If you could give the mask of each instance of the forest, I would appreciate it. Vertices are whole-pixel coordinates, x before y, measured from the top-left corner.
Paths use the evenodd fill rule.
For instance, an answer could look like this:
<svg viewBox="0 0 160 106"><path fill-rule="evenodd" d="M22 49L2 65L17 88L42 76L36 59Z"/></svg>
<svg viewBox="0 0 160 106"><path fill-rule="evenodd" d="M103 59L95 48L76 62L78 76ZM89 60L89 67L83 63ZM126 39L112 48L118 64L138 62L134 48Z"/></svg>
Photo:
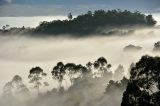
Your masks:
<svg viewBox="0 0 160 106"><path fill-rule="evenodd" d="M68 13L68 19L64 20L57 20L49 22L43 21L35 28L25 28L24 26L19 28L14 28L7 25L3 26L0 32L0 38L1 51L0 56L3 62L0 63L2 70L9 70L6 75L11 76L11 79L3 80L4 84L2 90L2 94L0 98L0 106L107 106L160 106L160 57L158 56L160 52L159 27L155 26L157 21L150 15L145 15L137 11L133 12L125 10L123 11L119 9L117 10L110 10L106 11L102 10L97 10L93 12L89 11L85 14L79 15L73 19L72 13ZM63 38L64 35L69 35L65 38ZM83 37L78 39L73 37ZM84 62L78 61L76 59L82 60ZM146 28L138 28L142 26ZM3 36L5 35L13 35L11 36ZM43 37L46 35L53 35L49 36ZM116 35L114 36L107 36L109 35ZM126 36L119 36L121 35L128 35ZM85 36L89 38L84 38Z"/></svg>
<svg viewBox="0 0 160 106"><path fill-rule="evenodd" d="M132 12L125 10L124 11L120 10L110 10L106 11L102 10L98 10L93 12L89 11L86 14L80 15L75 18L73 18L71 13L69 13L68 18L69 20L60 21L60 20L55 21L51 22L43 22L36 28L34 32L36 33L49 34L95 34L100 32L100 29L104 28L108 26L114 26L137 25L152 26L156 24L156 22L153 18L152 15L148 15L146 16L143 14L137 11L132 13Z"/></svg>
<svg viewBox="0 0 160 106"><path fill-rule="evenodd" d="M10 100L10 105L33 106L45 106L42 104L55 104L58 106L64 106L64 102L66 106L82 106L80 105L87 106L104 106L107 104L110 106L116 106L121 104L121 106L159 106L160 102L159 103L160 89L160 57L153 57L148 55L144 55L137 63L132 63L129 68L127 74L123 73L125 72L123 65L120 64L113 73L110 69L113 66L103 57L99 58L93 62L87 62L85 66L80 64L59 62L54 66L49 75L46 74L42 68L38 66L31 68L28 72L28 78L31 85L30 87L24 84L22 76L15 75L12 80L6 83L3 88L3 97L1 101L3 106L9 106L5 104ZM52 80L55 80L57 83L57 87L50 90L41 91L42 88L48 88L51 86L45 79L50 76L52 76ZM154 44L153 52L159 52L160 45L159 41ZM18 98L23 98L23 102L21 103ZM32 97L34 93L35 97Z"/></svg>
<svg viewBox="0 0 160 106"><path fill-rule="evenodd" d="M54 35L54 36L62 34L65 35L65 34L69 34L76 37L77 36L86 36L95 34L99 34L106 35L114 34L118 31L111 31L112 27L121 27L128 26L126 27L135 26L139 26L148 27L153 26L157 23L156 22L153 18L152 15L145 15L138 11L133 12L126 10L122 10L118 9L116 10L110 10L106 11L102 10L97 10L93 12L92 11L88 11L87 13L80 15L74 18L73 17L71 13L68 14L68 19L64 20L55 20L50 22L44 21L39 24L40 25L35 28L25 28L24 26L21 28L9 28L9 25L6 25L2 27L2 30L0 30L1 33L4 34L23 34L42 35ZM103 31L107 29L108 31L108 33L107 33ZM131 32L132 32L132 30L128 30Z"/></svg>

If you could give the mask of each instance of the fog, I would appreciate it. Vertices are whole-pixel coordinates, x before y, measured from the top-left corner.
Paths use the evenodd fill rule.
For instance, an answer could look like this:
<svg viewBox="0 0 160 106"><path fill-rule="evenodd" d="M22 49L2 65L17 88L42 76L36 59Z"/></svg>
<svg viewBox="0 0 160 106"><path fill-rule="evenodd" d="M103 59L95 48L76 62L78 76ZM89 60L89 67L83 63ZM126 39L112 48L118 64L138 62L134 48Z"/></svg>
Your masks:
<svg viewBox="0 0 160 106"><path fill-rule="evenodd" d="M132 35L126 35L122 36L120 35L116 35L108 37L100 36L101 37L81 38L73 38L53 37L49 37L37 38L18 35L10 36L0 36L0 65L1 69L0 74L0 79L1 89L3 85L4 87L4 83L8 82L13 76L17 74L23 77L25 83L28 83L28 79L27 79L29 72L30 69L35 66L39 66L43 68L45 72L46 72L50 75L49 78L49 82L51 83L53 82L50 73L53 67L54 66L55 66L57 62L61 61L65 63L70 62L72 62L85 65L88 61L93 61L97 59L99 57L104 56L112 66L111 70L114 71L115 68L120 64L124 65L126 72L129 67L130 64L139 60L141 56L147 54L154 55L158 55L158 52L157 54L153 54L152 49L153 51L154 43L160 40L160 35L159 37L160 32L159 29L140 29L142 30L138 30ZM137 45L142 47L143 49L141 51L131 52L125 52L124 53L123 48L130 44Z"/></svg>
<svg viewBox="0 0 160 106"><path fill-rule="evenodd" d="M136 29L134 33L129 35L124 35L118 34L110 36L106 36L96 35L92 37L75 38L69 37L63 37L63 35L58 37L53 37L49 36L45 37L35 37L20 35L0 35L0 69L1 67L0 74L0 96L2 93L2 89L5 83L11 80L15 74L21 75L25 84L29 85L28 80L29 71L32 67L39 66L44 69L44 71L48 73L47 81L52 85L46 90L41 91L45 92L57 86L57 83L52 79L51 72L54 66L60 61L65 62L63 63L71 62L84 65L89 61L94 61L98 58L102 56L106 58L108 62L112 65L111 71L115 72L115 70L120 64L124 66L125 71L126 75L131 62L136 62L144 55L148 54L154 56L159 56L159 52L153 52L154 43L160 40L160 28L156 27L157 28L140 28ZM111 103L109 97L103 95L107 82L101 89L98 81L92 88L80 84L78 87L82 88L86 94L82 94L82 92L77 89L76 93L75 90L71 90L66 93L62 96L57 95L53 95L45 98L45 95L41 98L35 99L35 102L31 102L31 104L26 104L23 102L19 105L26 106L39 106L37 105L44 106L56 104L58 106L73 106L77 105L82 106L88 106L92 105L97 106L102 106ZM124 51L123 49L130 44L142 47L142 50L136 51ZM123 91L122 91L116 97L121 101ZM119 103L109 104L114 106ZM72 101L76 101L77 104L72 103ZM41 99L46 99L41 103ZM14 106L17 103L21 103L19 102L15 102ZM4 105L8 106L7 104Z"/></svg>
<svg viewBox="0 0 160 106"><path fill-rule="evenodd" d="M10 25L12 27L23 27L21 26L30 27L34 27L38 26L40 22L47 21L59 20L57 19L62 20L68 19L67 18L67 16L34 16L32 17L0 17L0 28L1 30L2 26L6 25Z"/></svg>

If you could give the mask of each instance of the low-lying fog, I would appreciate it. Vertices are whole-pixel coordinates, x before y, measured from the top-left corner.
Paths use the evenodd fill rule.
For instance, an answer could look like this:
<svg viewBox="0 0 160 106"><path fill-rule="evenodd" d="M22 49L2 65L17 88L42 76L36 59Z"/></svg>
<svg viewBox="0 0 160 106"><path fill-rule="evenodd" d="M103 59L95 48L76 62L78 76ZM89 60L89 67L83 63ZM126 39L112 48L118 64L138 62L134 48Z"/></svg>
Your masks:
<svg viewBox="0 0 160 106"><path fill-rule="evenodd" d="M30 35L26 36L20 35L0 35L0 100L1 98L2 90L5 83L10 82L14 75L19 75L23 78L23 82L30 88L28 79L29 71L32 67L39 66L48 74L47 80L51 86L44 91L50 90L59 85L52 79L51 72L54 66L60 61L65 62L63 63L71 62L84 65L89 61L93 62L100 57L105 57L112 66L111 71L115 71L119 64L123 65L127 75L128 68L132 62L136 62L144 55L148 54L154 56L160 56L159 52L153 52L154 44L155 42L160 41L160 27L158 28L147 28L143 29L139 28L131 35L124 35L118 34L110 36L103 36L97 35L93 37L82 38L62 37L31 37ZM46 97L46 99L38 104L36 100L30 101L34 103L30 106L47 106L55 104L58 106L88 106L92 105L93 106L106 106L106 102L110 106L115 106L112 104L120 104L122 97L123 90L118 95L114 95L111 99L114 98L118 99L118 103L112 103L108 96L101 95L97 98L97 91L101 92L101 93L105 91L106 85L102 88L98 88L99 84L96 83L92 89L88 92L88 88L83 85L79 85L79 89L75 89L79 92L75 92L75 90L71 90L63 96L58 96ZM66 19L66 17L60 17L22 17L0 17L0 27L4 25L8 24L12 27L23 27L21 26L30 27L36 27L40 21L50 21L54 19ZM142 47L142 50L128 51L124 51L124 48L130 44L138 47ZM160 20L159 14L153 14L154 18L157 20ZM79 90L80 88L86 89L83 91L88 93L82 94ZM84 97L76 97L80 94L85 95ZM23 106L27 106L24 101L22 102ZM158 25L160 25L160 21L158 21ZM6 106L10 106L9 104L5 104ZM80 103L78 104L71 104L73 103ZM74 100L76 102L70 102ZM86 103L92 103L89 105Z"/></svg>
<svg viewBox="0 0 160 106"><path fill-rule="evenodd" d="M52 82L51 77L51 71L54 65L55 66L57 62L61 61L65 63L69 62L73 62L77 64L81 64L85 65L89 61L93 61L102 56L104 56L112 66L111 70L115 70L116 67L120 64L124 65L126 72L129 67L131 63L139 60L141 56L146 54L155 55L159 55L159 53L154 54L153 52L154 43L160 40L160 29L138 29L134 34L130 35L123 35L125 36L116 35L108 37L103 36L99 37L81 38L77 38L49 37L37 38L26 36L17 35L7 36L0 36L0 70L1 68L0 75L0 90L2 93L2 87L6 82L10 81L13 76L17 74L23 77L25 83L28 84L28 77L29 71L32 67L39 66L43 68L45 72L47 72L50 79L50 83ZM134 44L132 45L144 47L141 51L131 52L123 52L123 48L130 44Z"/></svg>

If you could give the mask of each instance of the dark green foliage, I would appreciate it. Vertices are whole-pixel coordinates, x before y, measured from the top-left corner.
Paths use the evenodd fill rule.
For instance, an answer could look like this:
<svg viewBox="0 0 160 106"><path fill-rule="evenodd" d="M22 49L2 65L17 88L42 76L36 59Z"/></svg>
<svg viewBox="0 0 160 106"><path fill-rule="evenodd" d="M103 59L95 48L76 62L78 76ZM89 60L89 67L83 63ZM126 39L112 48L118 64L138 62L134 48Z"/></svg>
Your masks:
<svg viewBox="0 0 160 106"><path fill-rule="evenodd" d="M146 20L148 25L152 25L151 26L156 24L156 22L153 18L152 15L148 15L147 17L146 15Z"/></svg>
<svg viewBox="0 0 160 106"><path fill-rule="evenodd" d="M45 21L41 23L40 24L34 31L35 34L73 34L86 34L99 33L98 28L103 28L107 26L112 26L131 25L144 25L151 26L156 24L156 22L152 17L152 15L145 16L145 15L137 11L133 12L132 12L125 10L124 11L118 10L108 10L107 12L103 10L98 10L93 13L90 11L89 11L85 14L77 16L76 18L72 19L72 15L70 12L68 16L69 20L62 20L64 21L59 20L48 22Z"/></svg>
<svg viewBox="0 0 160 106"><path fill-rule="evenodd" d="M160 57L152 57L145 55L147 56L143 56L140 60L132 69L130 73L131 74L129 83L128 84L126 91L124 92L122 104L120 105L125 106L158 106L160 105L158 96L159 98L160 94L159 96L160 84Z"/></svg>

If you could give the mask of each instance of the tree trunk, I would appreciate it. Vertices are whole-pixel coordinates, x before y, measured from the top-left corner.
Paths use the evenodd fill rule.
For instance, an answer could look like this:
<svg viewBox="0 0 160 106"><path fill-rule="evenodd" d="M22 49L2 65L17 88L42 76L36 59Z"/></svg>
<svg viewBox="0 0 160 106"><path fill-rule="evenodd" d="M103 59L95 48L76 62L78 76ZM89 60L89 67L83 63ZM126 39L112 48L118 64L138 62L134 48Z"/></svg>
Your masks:
<svg viewBox="0 0 160 106"><path fill-rule="evenodd" d="M37 82L37 94L39 98L39 82Z"/></svg>
<svg viewBox="0 0 160 106"><path fill-rule="evenodd" d="M39 87L37 87L37 94L39 98Z"/></svg>

